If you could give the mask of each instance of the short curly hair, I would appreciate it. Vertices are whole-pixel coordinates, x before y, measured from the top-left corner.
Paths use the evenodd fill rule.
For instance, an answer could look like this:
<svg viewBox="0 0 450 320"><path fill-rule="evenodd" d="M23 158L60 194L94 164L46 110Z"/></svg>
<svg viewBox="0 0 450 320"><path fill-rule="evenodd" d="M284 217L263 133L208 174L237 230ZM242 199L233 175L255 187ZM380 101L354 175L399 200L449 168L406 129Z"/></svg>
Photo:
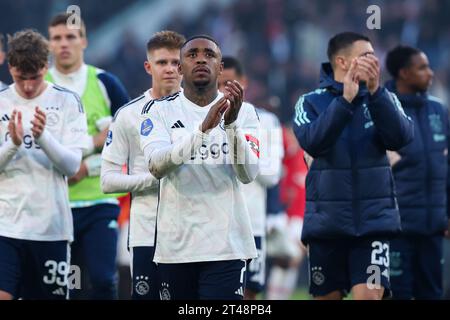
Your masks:
<svg viewBox="0 0 450 320"><path fill-rule="evenodd" d="M388 52L386 59L386 67L390 75L395 79L398 79L401 69L409 67L411 63L411 58L416 55L422 53L419 49L409 46L404 45L400 45Z"/></svg>
<svg viewBox="0 0 450 320"><path fill-rule="evenodd" d="M33 74L37 73L48 64L49 50L47 41L44 36L32 29L28 29L16 32L13 36L8 38L8 46L7 57L8 63L11 67L15 67L20 71L27 74Z"/></svg>

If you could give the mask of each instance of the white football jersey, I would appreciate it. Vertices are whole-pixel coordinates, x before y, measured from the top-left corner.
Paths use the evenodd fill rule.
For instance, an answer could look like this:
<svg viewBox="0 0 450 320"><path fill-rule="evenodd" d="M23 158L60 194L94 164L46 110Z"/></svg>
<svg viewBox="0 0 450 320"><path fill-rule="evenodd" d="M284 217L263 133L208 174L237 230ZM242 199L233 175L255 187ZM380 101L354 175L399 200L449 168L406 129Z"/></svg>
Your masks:
<svg viewBox="0 0 450 320"><path fill-rule="evenodd" d="M157 223L156 251L154 261L162 263L178 263L243 259L249 259L257 256L250 220L240 183L233 169L228 141L223 119L221 123L209 133L208 138L196 153L191 155L190 161L181 165L161 179ZM179 139L196 131L206 116L212 105L222 98L222 93L208 106L201 107L188 100L182 91L163 100L155 100L153 104L144 109L141 127L141 149L144 150L147 145L157 142L169 145L175 143ZM241 108L236 125L245 132L253 133L259 129L259 121L255 110L251 105L245 104Z"/></svg>
<svg viewBox="0 0 450 320"><path fill-rule="evenodd" d="M68 198L68 187L66 177L56 169L45 153L36 143L32 135L30 122L33 118L36 105L46 113L46 124L45 128L58 142L67 147L75 149L82 149L87 147L87 121L79 97L74 93L55 85L47 83L47 87L43 93L34 99L24 99L17 92L14 84L0 92L0 140L1 145L10 139L8 129L8 121L14 109L22 112L22 121L24 129L23 143L13 158L0 174L0 235L11 238L40 241L50 241L73 240L73 221Z"/></svg>
<svg viewBox="0 0 450 320"><path fill-rule="evenodd" d="M140 137L139 128L141 121L141 112L145 105L149 104L153 99L150 95L148 90L143 95L133 100L118 110L110 128L102 154L103 159L119 165L127 164L128 170L128 174L132 175L136 174L149 173L148 166L145 161L143 153L140 148ZM146 246L154 246L156 215L158 200L158 183L155 187L151 187L144 191L132 194L130 214L129 247Z"/></svg>
<svg viewBox="0 0 450 320"><path fill-rule="evenodd" d="M268 185L265 185L263 181L269 176L275 176L266 180L277 183L281 177L282 161L284 152L283 148L282 131L280 123L278 119L274 114L262 109L257 108L257 112L260 122L260 132L259 136L260 146L260 172L258 178L254 181L248 184L242 184L242 189L246 195L245 199L249 212L254 236L264 236L266 228L266 207L267 189Z"/></svg>

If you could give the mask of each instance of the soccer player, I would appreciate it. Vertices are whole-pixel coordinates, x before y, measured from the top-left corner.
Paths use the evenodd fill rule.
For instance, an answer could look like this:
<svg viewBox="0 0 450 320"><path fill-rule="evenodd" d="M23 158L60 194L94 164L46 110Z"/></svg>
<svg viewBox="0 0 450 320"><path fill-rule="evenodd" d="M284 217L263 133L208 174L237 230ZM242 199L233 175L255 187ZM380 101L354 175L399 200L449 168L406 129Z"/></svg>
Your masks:
<svg viewBox="0 0 450 320"><path fill-rule="evenodd" d="M255 108L243 103L243 89L237 81L228 82L222 95L218 90L218 77L223 70L221 50L215 40L203 35L189 38L181 48L180 71L183 76L184 91L146 105L143 110L144 118L140 126L141 144L149 169L153 176L160 179L160 195L158 207L155 258L161 278L161 299L242 299L244 293L246 261L257 256L250 220L240 182L251 183L258 174L259 142L258 137L259 123Z"/></svg>
<svg viewBox="0 0 450 320"><path fill-rule="evenodd" d="M259 135L261 144L260 149L261 156L259 161L260 171L255 180L248 184L242 184L242 190L246 196L244 197L250 216L258 257L249 263L246 276L246 287L244 295L244 299L249 300L255 300L257 294L262 292L265 286L266 254L266 200L267 188L276 185L279 181L281 177L281 173L283 152L283 147L281 126L277 117L273 114L261 108L256 109L260 122L261 130ZM224 68L219 78L219 90L224 92L228 82L238 81L245 91L248 81L242 65L235 57L222 57ZM243 104L248 104L248 102L243 102Z"/></svg>
<svg viewBox="0 0 450 320"><path fill-rule="evenodd" d="M86 119L79 97L74 93L44 81L49 53L47 41L43 36L33 30L24 30L14 34L9 43L7 56L9 70L14 83L0 92L0 109L2 113L0 125L0 299L66 299L68 295L68 276L70 268L70 249L69 244L73 239L72 215L70 210L66 178L76 173L80 166L83 148L87 147L87 130Z"/></svg>
<svg viewBox="0 0 450 320"><path fill-rule="evenodd" d="M386 150L397 150L408 144L413 139L413 123L403 110L395 94L380 86L380 68L371 43L367 37L356 33L344 32L333 37L328 43L328 57L330 62L322 65L320 88L310 93L301 96L297 103L294 121L294 132L301 146L313 159L306 180L306 205L302 237L302 241L308 244L310 268L310 292L316 299L341 299L347 290L352 290L354 299L381 299L385 291L389 293L389 237L400 232L400 221L391 169L386 154Z"/></svg>
<svg viewBox="0 0 450 320"><path fill-rule="evenodd" d="M139 97L119 109L111 126L102 155L101 183L104 192L131 192L132 196L130 217L129 244L132 259L131 263L132 281L132 299L159 299L159 284L156 271L156 266L153 262L156 215L158 200L158 192L159 182L149 171L140 147L140 137L139 128L141 121L140 117L142 109L156 99L180 92L181 76L178 70L180 59L180 49L185 40L183 36L173 31L163 31L155 34L147 43L147 61L145 61L145 69L152 78L152 88ZM126 162L129 174L122 173L122 166Z"/></svg>
<svg viewBox="0 0 450 320"><path fill-rule="evenodd" d="M3 64L5 60L4 41L4 37L1 33L0 35L0 66L3 65ZM8 86L0 80L0 90Z"/></svg>
<svg viewBox="0 0 450 320"><path fill-rule="evenodd" d="M120 211L116 195L108 195L101 192L100 177L101 151L105 141L109 125L116 110L129 101L128 96L119 80L113 75L95 67L84 63L84 50L87 46L86 29L82 19L79 30L67 25L70 14L57 14L50 22L48 30L50 47L54 60L54 65L47 74L46 78L50 81L74 91L81 97L88 121L88 132L91 137L88 151L84 153L84 158L80 169L76 175L69 180L69 194L74 220L75 240L72 247L73 259L74 263L82 266L82 270L86 270L93 288L89 293L89 298L96 299L115 299L117 294L116 260L118 229L117 219ZM82 294L86 298L88 293L84 285L81 291L74 291L74 298Z"/></svg>
<svg viewBox="0 0 450 320"><path fill-rule="evenodd" d="M448 111L441 101L429 95L427 91L432 82L433 72L430 68L427 56L418 49L407 46L398 46L389 52L386 59L386 66L393 79L385 85L392 91L396 93L406 113L414 122L415 133L413 142L396 152L389 153L396 186L397 197L400 210L402 229L401 236L391 241L391 285L394 299L441 299L443 294L442 284L443 266L441 262L443 258L443 236L449 225L447 198L449 180L448 175Z"/></svg>

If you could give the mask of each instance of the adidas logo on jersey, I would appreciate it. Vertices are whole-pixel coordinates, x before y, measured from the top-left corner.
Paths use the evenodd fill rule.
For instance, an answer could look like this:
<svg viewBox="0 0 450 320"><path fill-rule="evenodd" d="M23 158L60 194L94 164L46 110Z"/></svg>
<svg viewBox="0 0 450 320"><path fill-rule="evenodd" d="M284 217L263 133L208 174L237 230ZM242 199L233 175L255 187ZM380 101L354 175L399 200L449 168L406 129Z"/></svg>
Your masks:
<svg viewBox="0 0 450 320"><path fill-rule="evenodd" d="M51 293L54 295L58 295L63 296L65 295L65 290L63 288L59 288L55 290Z"/></svg>
<svg viewBox="0 0 450 320"><path fill-rule="evenodd" d="M10 119L8 115L6 114L4 114L0 119L0 121L9 121Z"/></svg>
<svg viewBox="0 0 450 320"><path fill-rule="evenodd" d="M240 296L244 296L244 291L242 286L238 288L235 292L235 294Z"/></svg>
<svg viewBox="0 0 450 320"><path fill-rule="evenodd" d="M179 120L175 123L174 123L172 127L171 126L172 130L174 128L185 128L184 124Z"/></svg>

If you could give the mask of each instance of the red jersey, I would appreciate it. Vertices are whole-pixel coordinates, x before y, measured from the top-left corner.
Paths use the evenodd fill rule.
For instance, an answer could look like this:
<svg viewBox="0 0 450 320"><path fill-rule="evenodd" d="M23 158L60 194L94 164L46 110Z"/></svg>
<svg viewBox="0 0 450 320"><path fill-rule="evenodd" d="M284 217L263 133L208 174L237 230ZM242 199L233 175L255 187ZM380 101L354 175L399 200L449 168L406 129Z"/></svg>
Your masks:
<svg viewBox="0 0 450 320"><path fill-rule="evenodd" d="M304 152L299 145L291 128L283 127L283 135L284 153L285 151L283 162L283 176L280 183L280 195L282 204L286 207L286 211L289 217L299 217L303 218L305 209L306 198L305 185L305 181L308 170L303 157Z"/></svg>

